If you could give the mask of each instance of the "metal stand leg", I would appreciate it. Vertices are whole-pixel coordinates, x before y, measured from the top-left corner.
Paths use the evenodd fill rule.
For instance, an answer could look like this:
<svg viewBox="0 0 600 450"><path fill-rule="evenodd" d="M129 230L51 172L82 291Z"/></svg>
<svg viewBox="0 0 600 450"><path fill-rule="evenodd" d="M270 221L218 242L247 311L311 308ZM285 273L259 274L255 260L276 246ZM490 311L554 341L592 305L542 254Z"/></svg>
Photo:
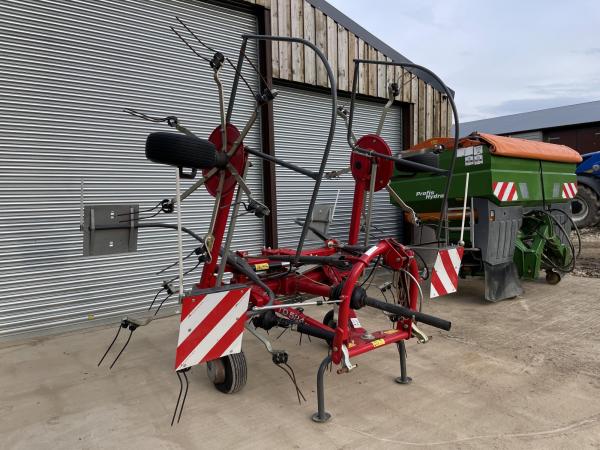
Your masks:
<svg viewBox="0 0 600 450"><path fill-rule="evenodd" d="M331 361L331 356L328 355L322 362L318 370L317 379L318 411L312 415L312 419L314 422L323 423L327 421L331 418L331 414L325 411L324 400L324 374L327 367Z"/></svg>
<svg viewBox="0 0 600 450"><path fill-rule="evenodd" d="M396 378L395 377L395 381L400 384L407 384L411 383L412 379L406 375L406 353L405 342L402 340L397 343L397 346L400 358L400 364L401 376Z"/></svg>

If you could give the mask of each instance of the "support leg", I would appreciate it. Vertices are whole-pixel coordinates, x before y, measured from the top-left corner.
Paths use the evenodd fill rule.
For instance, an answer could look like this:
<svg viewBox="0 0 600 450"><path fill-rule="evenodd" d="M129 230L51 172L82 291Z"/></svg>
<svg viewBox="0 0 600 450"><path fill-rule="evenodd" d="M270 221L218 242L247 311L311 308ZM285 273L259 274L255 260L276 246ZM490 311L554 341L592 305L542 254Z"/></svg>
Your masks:
<svg viewBox="0 0 600 450"><path fill-rule="evenodd" d="M400 364L401 376L396 378L395 377L395 381L400 384L408 384L413 380L407 376L406 371L407 373L406 366L406 355L405 340L400 340L402 341L397 342L397 346L400 358Z"/></svg>
<svg viewBox="0 0 600 450"><path fill-rule="evenodd" d="M327 367L331 361L331 356L328 355L322 362L318 370L317 379L317 387L318 407L318 411L312 416L312 420L316 422L321 423L328 421L331 417L331 415L325 411L324 400L324 374Z"/></svg>

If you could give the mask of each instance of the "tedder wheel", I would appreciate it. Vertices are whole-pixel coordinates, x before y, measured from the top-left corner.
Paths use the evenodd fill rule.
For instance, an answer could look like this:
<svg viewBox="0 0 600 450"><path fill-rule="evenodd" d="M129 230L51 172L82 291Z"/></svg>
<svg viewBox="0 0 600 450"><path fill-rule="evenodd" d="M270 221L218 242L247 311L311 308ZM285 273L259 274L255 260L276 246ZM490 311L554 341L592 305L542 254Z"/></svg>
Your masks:
<svg viewBox="0 0 600 450"><path fill-rule="evenodd" d="M596 225L600 220L600 200L593 190L584 185L579 185L577 194L571 203L573 220L579 228L590 227Z"/></svg>
<svg viewBox="0 0 600 450"><path fill-rule="evenodd" d="M559 283L561 281L561 277L560 273L557 272L552 270L548 270L547 272L546 270L546 282L551 285L555 285Z"/></svg>
<svg viewBox="0 0 600 450"><path fill-rule="evenodd" d="M323 324L331 328L335 329L337 325L337 323L334 319L334 310L332 309L326 313L323 319Z"/></svg>
<svg viewBox="0 0 600 450"><path fill-rule="evenodd" d="M207 362L207 375L219 391L228 394L232 394L238 392L245 386L247 379L247 366L245 356L243 352L235 354L228 355L212 361Z"/></svg>

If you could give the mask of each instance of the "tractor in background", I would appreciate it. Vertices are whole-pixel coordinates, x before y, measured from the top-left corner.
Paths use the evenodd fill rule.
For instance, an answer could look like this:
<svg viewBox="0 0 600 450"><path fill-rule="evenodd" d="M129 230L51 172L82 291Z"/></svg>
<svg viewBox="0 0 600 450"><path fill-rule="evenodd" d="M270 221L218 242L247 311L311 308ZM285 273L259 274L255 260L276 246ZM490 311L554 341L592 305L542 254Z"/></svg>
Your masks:
<svg viewBox="0 0 600 450"><path fill-rule="evenodd" d="M576 169L578 188L577 194L571 203L573 219L578 227L582 228L595 226L600 224L600 151L595 152L582 155L583 159L578 165Z"/></svg>

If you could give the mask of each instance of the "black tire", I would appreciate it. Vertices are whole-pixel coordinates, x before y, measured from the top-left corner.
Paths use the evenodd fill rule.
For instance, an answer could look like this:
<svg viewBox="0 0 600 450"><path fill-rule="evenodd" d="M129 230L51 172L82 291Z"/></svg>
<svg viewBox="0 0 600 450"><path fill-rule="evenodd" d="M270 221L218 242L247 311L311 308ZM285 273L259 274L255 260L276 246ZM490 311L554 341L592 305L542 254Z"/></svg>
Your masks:
<svg viewBox="0 0 600 450"><path fill-rule="evenodd" d="M224 380L221 382L213 382L216 389L225 394L232 394L240 391L245 385L247 381L247 367L245 355L241 352L236 354L228 355L220 358L216 363L221 363L224 367Z"/></svg>
<svg viewBox="0 0 600 450"><path fill-rule="evenodd" d="M551 285L555 285L559 283L560 282L562 277L561 277L560 273L556 272L557 271L548 270L546 273L546 282Z"/></svg>
<svg viewBox="0 0 600 450"><path fill-rule="evenodd" d="M337 328L337 323L334 319L334 310L332 309L326 313L323 319L322 323L327 326L333 329Z"/></svg>
<svg viewBox="0 0 600 450"><path fill-rule="evenodd" d="M578 185L578 191L576 197L571 201L572 214L572 218L579 228L582 228L594 226L600 222L600 199L592 189L584 185Z"/></svg>
<svg viewBox="0 0 600 450"><path fill-rule="evenodd" d="M157 163L178 167L194 169L210 169L216 166L217 162L217 151L215 146L209 141L192 136L179 133L165 132L156 132L151 134L147 137L146 146L146 158Z"/></svg>

